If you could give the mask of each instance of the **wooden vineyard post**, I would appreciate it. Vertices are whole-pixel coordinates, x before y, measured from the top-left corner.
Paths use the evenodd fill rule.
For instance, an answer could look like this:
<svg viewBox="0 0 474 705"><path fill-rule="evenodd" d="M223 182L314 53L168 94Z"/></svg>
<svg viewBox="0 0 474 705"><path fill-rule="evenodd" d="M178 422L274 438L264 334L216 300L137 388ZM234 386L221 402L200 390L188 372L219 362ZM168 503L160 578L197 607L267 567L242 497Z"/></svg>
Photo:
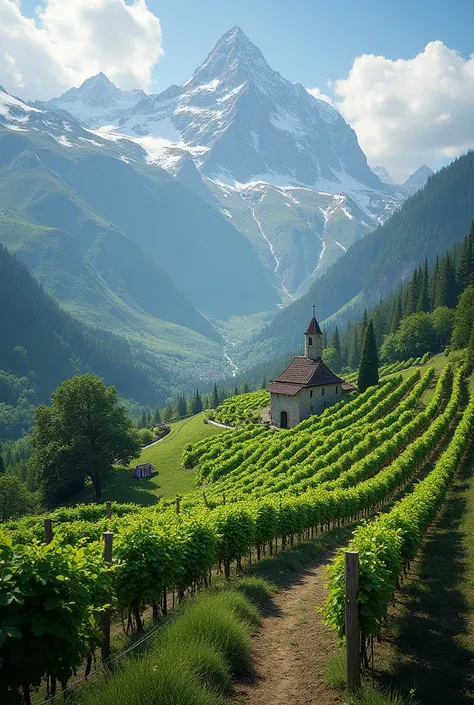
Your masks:
<svg viewBox="0 0 474 705"><path fill-rule="evenodd" d="M357 601L359 588L359 553L356 551L345 551L345 622L347 669L346 680L348 690L353 691L359 688L361 683L360 670L360 637L359 606Z"/></svg>
<svg viewBox="0 0 474 705"><path fill-rule="evenodd" d="M50 518L45 518L44 521L45 540L46 544L52 543L51 542L53 538L52 521L52 519Z"/></svg>
<svg viewBox="0 0 474 705"><path fill-rule="evenodd" d="M106 506L106 515L107 519L111 519L112 515L112 505L111 501L107 501Z"/></svg>
<svg viewBox="0 0 474 705"><path fill-rule="evenodd" d="M180 505L181 497L182 496L178 495L176 497L176 514L180 514Z"/></svg>
<svg viewBox="0 0 474 705"><path fill-rule="evenodd" d="M102 618L102 629L104 636L101 649L102 664L105 664L110 656L110 636L111 614L110 608L107 608L104 612ZM104 562L111 564L112 562L112 552L113 532L109 531L103 532L104 544Z"/></svg>

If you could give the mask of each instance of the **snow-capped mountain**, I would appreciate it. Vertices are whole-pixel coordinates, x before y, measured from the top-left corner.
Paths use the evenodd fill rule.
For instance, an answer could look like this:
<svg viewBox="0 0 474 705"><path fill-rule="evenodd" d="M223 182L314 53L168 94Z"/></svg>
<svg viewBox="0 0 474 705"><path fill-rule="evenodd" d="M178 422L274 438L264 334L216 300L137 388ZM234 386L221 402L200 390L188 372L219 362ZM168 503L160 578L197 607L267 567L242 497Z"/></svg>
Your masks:
<svg viewBox="0 0 474 705"><path fill-rule="evenodd" d="M0 185L0 242L15 250L47 289L62 305L94 327L119 332L145 349L168 369L168 355L177 357L195 375L208 377L216 372L229 373L229 359L213 321L274 311L281 302L275 275L261 261L248 240L214 204L214 198L203 182L192 158L186 150L178 157L174 149L169 168L176 178L149 161L149 154L138 142L120 134L87 130L70 114L38 102L32 106L0 89L0 159L3 169ZM195 332L208 340L192 339Z"/></svg>
<svg viewBox="0 0 474 705"><path fill-rule="evenodd" d="M389 217L407 195L400 188L381 179L368 165L355 133L335 108L309 94L302 85L290 82L269 66L261 52L237 26L222 36L205 60L182 86L173 85L158 95L131 95L118 90L101 74L49 103L67 110L88 126L95 126L92 137L118 142L126 136L146 151L148 162L159 165L222 212L232 225L247 237L280 286L280 293L285 301L298 295L351 245Z"/></svg>
<svg viewBox="0 0 474 705"><path fill-rule="evenodd" d="M10 95L0 84L0 126L12 131L34 134L41 136L64 148L98 148L109 154L120 158L124 161L132 160L142 162L147 159L147 152L138 144L122 135L117 135L115 140L105 139L99 134L95 134L85 128L69 114L55 110L43 103L29 104L17 97Z"/></svg>
<svg viewBox="0 0 474 705"><path fill-rule="evenodd" d="M7 93L3 86L0 85L0 125L16 130L20 131L25 129L25 124L29 122L30 118L35 116L35 114L39 114L43 111L28 105L19 99Z"/></svg>
<svg viewBox="0 0 474 705"><path fill-rule="evenodd" d="M400 187L407 196L411 196L417 191L424 187L428 179L434 172L427 166L423 165L416 170Z"/></svg>
<svg viewBox="0 0 474 705"><path fill-rule="evenodd" d="M380 178L382 182L395 186L395 182L394 181L384 166L376 166L372 168L372 171Z"/></svg>
<svg viewBox="0 0 474 705"><path fill-rule="evenodd" d="M49 101L48 105L53 108L59 108L68 112L86 127L91 128L98 127L105 124L113 124L119 120L123 112L134 107L146 94L141 90L137 89L129 91L123 91L116 87L102 72L83 82L79 88L72 88L59 97Z"/></svg>
<svg viewBox="0 0 474 705"><path fill-rule="evenodd" d="M350 245L386 219L401 203L403 196L398 190L382 181L369 167L353 130L333 107L309 94L303 86L291 83L270 67L260 51L237 26L221 38L202 64L182 86L172 86L160 94L145 96L118 121L117 130L140 143L148 152L150 161L157 163L202 195L204 183L221 210L250 241L280 282L282 292L291 298L322 272ZM192 171L183 158L186 152L193 160L201 176ZM184 163L188 169L177 173Z"/></svg>
<svg viewBox="0 0 474 705"><path fill-rule="evenodd" d="M353 130L332 106L311 96L301 85L291 83L270 67L259 50L237 26L225 34L190 79L180 87L172 86L161 94L146 96L120 121L120 131L137 136L151 136L170 139L200 150L199 161L200 170L208 177L243 183L259 180L324 189L331 185L333 190L388 190L370 169Z"/></svg>

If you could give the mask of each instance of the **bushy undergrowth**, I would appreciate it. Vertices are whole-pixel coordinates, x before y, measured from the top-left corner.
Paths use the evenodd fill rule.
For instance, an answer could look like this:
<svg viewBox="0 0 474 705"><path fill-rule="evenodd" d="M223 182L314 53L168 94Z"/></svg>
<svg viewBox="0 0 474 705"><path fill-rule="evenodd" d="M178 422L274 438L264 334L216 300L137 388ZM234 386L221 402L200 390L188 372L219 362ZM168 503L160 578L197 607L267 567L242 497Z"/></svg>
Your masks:
<svg viewBox="0 0 474 705"><path fill-rule="evenodd" d="M90 684L80 700L81 705L221 705L230 689L231 677L240 676L249 671L251 664L251 649L250 636L261 621L257 605L267 599L271 588L265 581L254 578L249 578L201 595L194 601L185 606L175 619L159 633L146 654L126 662L119 671L99 684Z"/></svg>

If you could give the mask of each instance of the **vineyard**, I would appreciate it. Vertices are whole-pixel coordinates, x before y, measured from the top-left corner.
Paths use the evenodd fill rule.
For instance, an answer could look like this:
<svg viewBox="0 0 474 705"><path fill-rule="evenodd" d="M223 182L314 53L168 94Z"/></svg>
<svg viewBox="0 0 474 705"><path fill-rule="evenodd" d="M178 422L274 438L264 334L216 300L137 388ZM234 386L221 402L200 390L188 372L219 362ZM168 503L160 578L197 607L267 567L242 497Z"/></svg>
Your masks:
<svg viewBox="0 0 474 705"><path fill-rule="evenodd" d="M224 400L217 408L210 417L217 422L230 426L244 426L242 425L261 423L261 411L270 405L270 394L264 388L255 392L237 395ZM428 352L422 356L381 366L379 370L379 377L383 378L413 367L426 365L430 356ZM352 372L346 375L343 375L345 380L350 383L357 384L358 372Z"/></svg>
<svg viewBox="0 0 474 705"><path fill-rule="evenodd" d="M29 517L5 525L0 535L0 576L5 597L0 604L0 654L3 666L0 694L1 702L18 702L20 688L27 703L30 687L39 685L46 676L64 684L101 643L101 621L104 610L109 606L130 630L143 630L145 614L166 614L171 599L181 601L186 593L209 585L220 570L229 579L232 569L239 573L245 560L276 554L299 539L312 537L340 525L375 515L382 508L389 509L357 528L348 547L361 555L362 626L365 636L378 635L399 574L416 553L426 529L443 500L449 484L467 449L474 430L474 400L465 401L465 369L447 364L436 379L434 368L413 371L405 378L393 375L360 395L349 395L319 416L312 416L290 430L277 430L261 425L246 425L186 446L183 458L183 467L196 468L200 488L176 501L165 500L148 509L133 505L114 505L112 517L107 519L103 505L87 505L52 512L54 539L46 545L42 517ZM334 562L325 617L341 637L344 633L344 584L342 553ZM114 531L112 565L103 561L103 531ZM253 413L256 396L238 414ZM260 405L266 392L256 392ZM428 389L435 389L426 403Z"/></svg>
<svg viewBox="0 0 474 705"><path fill-rule="evenodd" d="M400 361L383 365L379 368L379 377L382 378L392 374L401 372L403 370L416 366L422 366L426 364L430 358L430 354L428 352L417 358L409 358L408 360ZM345 376L346 381L353 383L357 383L358 372L352 372Z"/></svg>
<svg viewBox="0 0 474 705"><path fill-rule="evenodd" d="M217 408L211 417L214 421L228 425L236 426L240 425L259 422L262 409L270 405L270 394L264 389L255 392L251 392L234 396L223 401Z"/></svg>

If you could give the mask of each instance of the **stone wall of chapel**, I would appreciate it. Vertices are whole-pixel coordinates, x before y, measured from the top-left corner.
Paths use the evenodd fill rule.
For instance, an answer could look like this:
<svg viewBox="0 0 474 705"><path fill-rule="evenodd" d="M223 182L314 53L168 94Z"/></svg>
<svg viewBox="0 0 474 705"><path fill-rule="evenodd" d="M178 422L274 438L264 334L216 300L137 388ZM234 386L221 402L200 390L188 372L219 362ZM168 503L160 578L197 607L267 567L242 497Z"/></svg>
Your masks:
<svg viewBox="0 0 474 705"><path fill-rule="evenodd" d="M297 394L293 396L271 393L271 421L272 425L280 427L281 412L286 411L288 418L288 427L291 428L301 421L313 414L320 414L327 408L337 403L342 397L341 385L329 385L322 387L304 388Z"/></svg>
<svg viewBox="0 0 474 705"><path fill-rule="evenodd" d="M324 387L304 388L299 392L300 420L302 420L313 414L321 414L325 409L337 403L342 398L341 385L329 385Z"/></svg>
<svg viewBox="0 0 474 705"><path fill-rule="evenodd" d="M299 394L293 396L271 393L271 424L280 428L281 411L286 411L288 418L288 427L290 428L295 425L300 421L300 409Z"/></svg>

